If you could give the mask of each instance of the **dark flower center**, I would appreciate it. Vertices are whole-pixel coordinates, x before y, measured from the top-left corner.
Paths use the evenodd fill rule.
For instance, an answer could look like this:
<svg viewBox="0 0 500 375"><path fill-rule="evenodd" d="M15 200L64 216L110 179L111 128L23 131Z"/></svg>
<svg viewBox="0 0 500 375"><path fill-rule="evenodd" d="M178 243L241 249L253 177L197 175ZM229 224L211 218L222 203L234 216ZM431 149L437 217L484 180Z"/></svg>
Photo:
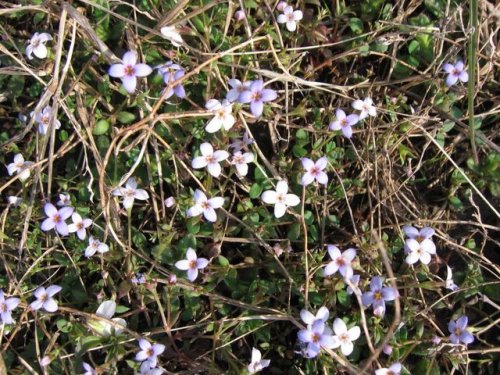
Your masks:
<svg viewBox="0 0 500 375"><path fill-rule="evenodd" d="M262 93L259 91L255 92L253 92L252 97L253 100L256 101L260 101L262 98Z"/></svg>
<svg viewBox="0 0 500 375"><path fill-rule="evenodd" d="M135 75L135 70L134 66L130 65L126 65L124 68L125 75L131 76Z"/></svg>
<svg viewBox="0 0 500 375"><path fill-rule="evenodd" d="M2 312L3 313L8 311L7 309L7 305L4 303L0 303L0 312Z"/></svg>
<svg viewBox="0 0 500 375"><path fill-rule="evenodd" d="M378 291L374 293L374 299L376 300L380 300L382 299L382 295L380 291Z"/></svg>
<svg viewBox="0 0 500 375"><path fill-rule="evenodd" d="M154 351L152 347L151 347L147 349L146 352L149 358L150 357L154 355Z"/></svg>
<svg viewBox="0 0 500 375"><path fill-rule="evenodd" d="M317 343L320 341L321 337L322 336L318 333L313 333L312 338L312 342Z"/></svg>
<svg viewBox="0 0 500 375"><path fill-rule="evenodd" d="M193 260L189 261L189 267L190 269L194 269L197 268L197 264L196 260Z"/></svg>
<svg viewBox="0 0 500 375"><path fill-rule="evenodd" d="M53 221L56 223L60 223L62 220L61 216L59 214L55 214L53 217Z"/></svg>
<svg viewBox="0 0 500 375"><path fill-rule="evenodd" d="M208 164L215 163L216 161L216 160L213 155L209 155L205 157L205 159Z"/></svg>
<svg viewBox="0 0 500 375"><path fill-rule="evenodd" d="M201 207L205 210L210 208L211 207L209 202L207 201L205 201L201 203Z"/></svg>
<svg viewBox="0 0 500 375"><path fill-rule="evenodd" d="M345 118L340 121L341 126L345 127L348 126L349 126L349 120L348 122L347 118Z"/></svg>
<svg viewBox="0 0 500 375"><path fill-rule="evenodd" d="M320 171L320 169L316 166L315 166L311 168L310 173L314 176L318 175Z"/></svg>

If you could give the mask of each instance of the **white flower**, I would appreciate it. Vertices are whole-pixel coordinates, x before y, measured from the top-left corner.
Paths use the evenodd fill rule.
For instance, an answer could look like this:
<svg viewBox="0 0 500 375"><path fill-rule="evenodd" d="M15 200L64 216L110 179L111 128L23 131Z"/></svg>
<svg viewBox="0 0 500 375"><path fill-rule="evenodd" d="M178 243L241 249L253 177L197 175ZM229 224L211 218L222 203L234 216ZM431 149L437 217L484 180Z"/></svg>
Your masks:
<svg viewBox="0 0 500 375"><path fill-rule="evenodd" d="M91 365L85 362L82 362L82 365L85 371L86 372L82 375L98 375L96 371L91 366Z"/></svg>
<svg viewBox="0 0 500 375"><path fill-rule="evenodd" d="M458 288L458 287L454 282L452 276L452 270L447 264L447 276L445 284L446 289L448 289L452 291L456 291Z"/></svg>
<svg viewBox="0 0 500 375"><path fill-rule="evenodd" d="M195 189L194 195L195 205L189 208L187 212L187 217L192 217L201 215L202 213L207 220L214 223L217 219L217 215L215 210L223 206L224 202L224 198L220 197L214 197L208 200L207 197L200 189Z"/></svg>
<svg viewBox="0 0 500 375"><path fill-rule="evenodd" d="M169 208L173 207L176 203L175 198L171 196L171 197L166 198L164 202L165 206L168 208Z"/></svg>
<svg viewBox="0 0 500 375"><path fill-rule="evenodd" d="M137 54L133 51L127 51L123 56L122 63L114 64L108 69L108 73L111 77L120 78L122 82L123 86L128 93L134 93L136 89L137 83L137 77L145 77L152 73L152 68L146 64L141 63L137 63Z"/></svg>
<svg viewBox="0 0 500 375"><path fill-rule="evenodd" d="M360 111L359 118L361 120L369 116L375 117L376 115L376 108L377 107L373 106L373 102L371 98L368 97L363 100L356 100L352 103L352 107L355 109Z"/></svg>
<svg viewBox="0 0 500 375"><path fill-rule="evenodd" d="M165 350L165 346L162 344L157 344L151 345L147 340L143 339L139 339L139 345L141 349L136 355L135 360L138 361L148 361L151 369L152 368L156 367L157 363L157 356L161 354Z"/></svg>
<svg viewBox="0 0 500 375"><path fill-rule="evenodd" d="M99 334L106 337L116 334L122 333L127 324L125 320L121 318L113 318L116 311L116 302L108 300L101 303L96 312L96 315L102 317L109 319L116 323L119 327L115 325L109 323L103 320L95 320L89 321L89 324L94 331Z"/></svg>
<svg viewBox="0 0 500 375"><path fill-rule="evenodd" d="M75 231L77 235L80 240L84 240L86 236L86 228L87 228L92 225L93 221L91 219L87 218L83 219L79 213L75 212L72 215L72 219L73 223L68 225L69 234L70 233L74 233Z"/></svg>
<svg viewBox="0 0 500 375"><path fill-rule="evenodd" d="M222 169L219 163L229 157L229 152L222 150L215 151L210 143L205 142L200 145L200 149L202 156L195 157L192 162L192 166L194 169L207 168L208 172L213 176L217 178L221 173Z"/></svg>
<svg viewBox="0 0 500 375"><path fill-rule="evenodd" d="M30 175L30 166L34 163L27 161L25 161L23 156L21 155L23 154L16 154L14 157L14 162L7 165L8 174L11 176L15 173L17 173L21 181L25 181Z"/></svg>
<svg viewBox="0 0 500 375"><path fill-rule="evenodd" d="M136 179L132 177L127 180L125 188L119 187L113 190L113 195L118 196L124 196L123 202L123 206L126 210L132 207L135 199L142 200L147 200L149 197L148 193L143 189L137 189L137 184Z"/></svg>
<svg viewBox="0 0 500 375"><path fill-rule="evenodd" d="M248 172L248 165L246 164L253 162L254 158L254 157L253 153L249 152L244 153L244 154L240 151L236 151L233 155L231 162L232 165L235 165L237 171L240 176L246 176Z"/></svg>
<svg viewBox="0 0 500 375"><path fill-rule="evenodd" d="M175 267L179 269L187 272L188 279L192 282L195 281L198 275L198 270L207 267L209 261L205 258L198 258L195 250L191 248L188 248L186 254L186 259L175 262Z"/></svg>
<svg viewBox="0 0 500 375"><path fill-rule="evenodd" d="M102 254L109 251L109 247L105 244L100 242L99 240L95 239L91 236L89 238L89 244L85 251L85 257L89 258L89 257L93 256L96 252L98 252Z"/></svg>
<svg viewBox="0 0 500 375"><path fill-rule="evenodd" d="M335 345L334 348L341 347L341 350L344 355L347 356L351 354L353 350L353 342L359 338L361 331L357 325L353 327L348 330L346 325L341 318L335 318L333 325Z"/></svg>
<svg viewBox="0 0 500 375"><path fill-rule="evenodd" d="M260 371L264 368L269 366L270 362L270 360L263 360L261 354L261 353L258 349L254 348L252 348L252 353L251 362L248 366L247 369L250 374L254 374Z"/></svg>
<svg viewBox="0 0 500 375"><path fill-rule="evenodd" d="M320 320L325 323L328 319L329 315L329 311L327 307L326 306L322 306L317 312L315 316L310 312L308 310L302 309L300 313L301 318L303 322L307 324L309 326L313 324L316 320Z"/></svg>
<svg viewBox="0 0 500 375"><path fill-rule="evenodd" d="M388 368L383 368L375 370L375 375L399 375L401 371L401 364L398 362L397 362L393 364Z"/></svg>
<svg viewBox="0 0 500 375"><path fill-rule="evenodd" d="M62 287L55 285L51 285L46 289L42 286L35 290L34 295L37 299L29 305L34 310L38 310L41 308L48 312L53 312L57 311L58 307L57 301L52 297L56 294L62 290Z"/></svg>
<svg viewBox="0 0 500 375"><path fill-rule="evenodd" d="M288 194L288 185L286 181L281 180L277 183L276 187L276 191L270 190L264 192L261 197L264 202L270 204L274 204L274 214L276 218L280 218L285 214L287 207L292 207L296 206L301 202L298 196L294 194Z"/></svg>
<svg viewBox="0 0 500 375"><path fill-rule="evenodd" d="M278 24L279 23L286 23L286 28L290 31L292 32L296 30L297 26L297 21L300 21L303 17L303 13L299 10L294 11L292 6L286 6L283 10L284 13L279 15L277 19Z"/></svg>
<svg viewBox="0 0 500 375"><path fill-rule="evenodd" d="M26 48L26 54L29 60L33 59L32 53L38 58L43 59L47 57L48 53L47 47L45 45L46 42L52 40L52 36L47 33L40 33L36 32L30 39L29 44Z"/></svg>
<svg viewBox="0 0 500 375"><path fill-rule="evenodd" d="M353 276L353 270L351 264L356 255L356 250L352 248L347 249L342 254L336 246L332 245L328 245L328 252L332 260L325 268L323 272L324 276L330 276L338 271L344 278L349 279Z"/></svg>
<svg viewBox="0 0 500 375"><path fill-rule="evenodd" d="M328 161L326 157L322 157L315 162L308 158L304 157L301 160L303 167L306 171L302 177L301 182L302 185L306 186L310 184L316 180L318 183L326 185L328 182L328 178L327 174L323 171L327 166Z"/></svg>
<svg viewBox="0 0 500 375"><path fill-rule="evenodd" d="M183 40L180 34L177 30L175 26L165 26L160 29L162 36L169 40L175 47L178 47L182 45L183 41Z"/></svg>
<svg viewBox="0 0 500 375"><path fill-rule="evenodd" d="M150 361L145 361L141 364L140 368L140 372L135 375L159 375L163 374L163 370L156 368L151 368L151 364Z"/></svg>
<svg viewBox="0 0 500 375"><path fill-rule="evenodd" d="M435 244L431 241L427 241L419 242L415 239L410 238L405 241L405 248L409 249L409 252L405 260L408 264L414 264L420 260L423 264L429 264L431 260L431 255L436 254L436 249Z"/></svg>
<svg viewBox="0 0 500 375"><path fill-rule="evenodd" d="M52 118L53 114L52 107L48 106L47 106L41 111L43 112L38 112L35 117L35 122L37 122L38 126L38 130L41 135L46 135L49 128L50 122ZM53 122L55 129L60 129L61 125L60 121L55 118L54 117ZM34 112L31 112L30 116L33 116Z"/></svg>
<svg viewBox="0 0 500 375"><path fill-rule="evenodd" d="M16 207L22 202L22 198L15 196L8 196L7 198L8 204L13 206Z"/></svg>
<svg viewBox="0 0 500 375"><path fill-rule="evenodd" d="M280 1L277 6L276 8L280 11L282 11L289 5L284 1Z"/></svg>
<svg viewBox="0 0 500 375"><path fill-rule="evenodd" d="M213 113L214 117L208 122L205 128L206 132L212 133L217 132L223 126L225 130L229 130L233 126L235 122L235 118L232 114L232 105L228 100L223 100L222 103L215 99L210 99L206 104L206 109Z"/></svg>
<svg viewBox="0 0 500 375"><path fill-rule="evenodd" d="M71 198L69 194L59 194L59 196L60 200L56 203L58 207L59 206L62 207L66 206L70 206L71 204Z"/></svg>

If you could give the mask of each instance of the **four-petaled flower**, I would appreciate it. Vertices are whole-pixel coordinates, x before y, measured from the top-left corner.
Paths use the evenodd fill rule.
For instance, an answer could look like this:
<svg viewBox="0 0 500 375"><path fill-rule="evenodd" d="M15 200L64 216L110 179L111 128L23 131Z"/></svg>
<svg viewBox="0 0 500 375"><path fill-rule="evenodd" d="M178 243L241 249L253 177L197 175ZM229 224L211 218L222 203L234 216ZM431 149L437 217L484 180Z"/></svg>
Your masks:
<svg viewBox="0 0 500 375"><path fill-rule="evenodd" d="M323 306L317 311L316 315L314 315L310 312L304 309L301 310L300 314L302 321L308 325L312 325L316 320L320 320L324 322L328 320L329 315L329 311L327 307Z"/></svg>
<svg viewBox="0 0 500 375"><path fill-rule="evenodd" d="M137 189L137 183L134 177L130 177L127 181L125 187L121 187L115 188L112 192L114 196L122 196L124 197L122 202L125 209L129 209L132 208L135 199L142 200L147 200L149 197L148 193L143 189Z"/></svg>
<svg viewBox="0 0 500 375"><path fill-rule="evenodd" d="M352 126L358 123L359 119L359 115L352 114L348 116L345 113L342 109L336 109L336 120L332 121L329 126L329 130L341 130L344 136L348 138L352 138Z"/></svg>
<svg viewBox="0 0 500 375"><path fill-rule="evenodd" d="M468 330L467 332L468 317L464 315L455 321L451 319L448 325L449 332L451 333L450 338L451 343L456 344L460 344L460 342L466 345L470 344L474 341L474 337Z"/></svg>
<svg viewBox="0 0 500 375"><path fill-rule="evenodd" d="M249 145L253 143L254 143L254 141L250 136L248 132L245 132L242 139L235 139L228 147L233 148L234 152L237 152L242 150L243 149L247 150Z"/></svg>
<svg viewBox="0 0 500 375"><path fill-rule="evenodd" d="M321 157L315 162L308 158L304 157L301 159L302 165L306 172L304 174L301 179L301 184L305 186L311 184L315 179L318 183L326 185L328 182L328 175L323 171L327 166L329 160L325 157Z"/></svg>
<svg viewBox="0 0 500 375"><path fill-rule="evenodd" d="M459 80L465 83L469 81L469 76L465 68L463 61L458 60L455 65L449 63L443 64L443 69L448 75L446 79L446 84L449 88Z"/></svg>
<svg viewBox="0 0 500 375"><path fill-rule="evenodd" d="M333 330L335 334L333 337L334 341L334 345L333 348L341 347L342 352L346 357L352 353L354 347L352 342L358 339L360 335L361 331L359 327L355 326L349 329L347 327L344 321L339 318L335 318L333 325Z"/></svg>
<svg viewBox="0 0 500 375"><path fill-rule="evenodd" d="M253 82L254 81L241 82L240 80L236 79L229 79L228 82L231 88L227 93L226 95L226 99L230 102L241 102L241 94L244 92L248 91Z"/></svg>
<svg viewBox="0 0 500 375"><path fill-rule="evenodd" d="M99 306L96 312L97 316L106 318L116 323L116 326L103 320L93 320L89 321L91 328L97 333L105 337L108 337L115 334L117 335L122 333L125 327L127 327L127 323L124 319L120 318L113 318L116 311L117 306L115 302L111 300L107 300L102 302Z"/></svg>
<svg viewBox="0 0 500 375"><path fill-rule="evenodd" d="M0 314L1 322L4 324L13 324L14 322L11 315L12 311L18 306L20 302L20 298L9 298L5 299L3 290L1 288L0 291Z"/></svg>
<svg viewBox="0 0 500 375"><path fill-rule="evenodd" d="M278 15L277 22L280 23L286 23L286 28L290 31L292 32L296 30L297 26L297 22L301 20L303 18L303 14L302 11L298 10L294 10L292 6L285 6L283 10L283 14Z"/></svg>
<svg viewBox="0 0 500 375"><path fill-rule="evenodd" d="M160 29L160 31L163 37L169 40L175 47L179 47L183 42L183 40L180 34L177 30L175 26L165 26Z"/></svg>
<svg viewBox="0 0 500 375"><path fill-rule="evenodd" d="M230 129L235 123L235 119L232 113L232 104L226 100L223 100L222 103L215 99L210 99L206 104L206 109L213 113L214 117L208 122L205 128L206 132L212 133L216 132L222 128L223 126L226 131Z"/></svg>
<svg viewBox="0 0 500 375"><path fill-rule="evenodd" d="M35 121L38 125L38 132L42 135L46 135L49 128L50 122L52 118L53 114L53 112L52 107L48 106L47 106L40 112L36 113L35 120ZM53 120L53 125L55 129L60 129L61 125L60 121L55 118ZM31 111L31 115L35 114Z"/></svg>
<svg viewBox="0 0 500 375"><path fill-rule="evenodd" d="M206 195L200 190L196 188L194 195L195 205L189 208L187 212L187 217L192 217L201 215L202 213L207 220L211 222L216 222L217 216L215 210L223 206L224 202L224 198L220 197L215 197L208 199Z"/></svg>
<svg viewBox="0 0 500 375"><path fill-rule="evenodd" d="M401 363L397 362L395 363L394 363L388 368L383 368L375 370L375 375L399 375L401 371L402 365L401 367Z"/></svg>
<svg viewBox="0 0 500 375"><path fill-rule="evenodd" d="M111 65L108 70L108 74L112 77L121 79L123 86L128 93L134 93L136 89L137 83L137 77L145 77L152 73L152 69L149 65L141 63L137 63L137 53L133 51L129 51L124 54L122 59L122 63L115 64Z"/></svg>
<svg viewBox="0 0 500 375"><path fill-rule="evenodd" d="M319 353L322 347L324 348L333 349L335 345L335 340L333 336L330 328L326 326L325 322L321 319L316 319L312 324L308 325L306 329L303 329L298 332L298 339L304 344L308 344L304 352L304 353L307 358L312 358L316 357Z"/></svg>
<svg viewBox="0 0 500 375"><path fill-rule="evenodd" d="M268 367L270 363L270 360L262 359L262 357L261 352L257 349L252 347L252 351L251 362L248 366L247 369L250 374L254 374L261 371L262 370L266 367Z"/></svg>
<svg viewBox="0 0 500 375"><path fill-rule="evenodd" d="M100 242L98 239L94 239L91 235L89 238L89 244L86 249L84 256L88 258L92 256L97 252L101 253L102 254L109 251L109 246L104 243Z"/></svg>
<svg viewBox="0 0 500 375"><path fill-rule="evenodd" d="M145 361L141 364L140 368L140 372L135 375L159 375L163 374L163 370L156 368L150 368L152 367L150 361Z"/></svg>
<svg viewBox="0 0 500 375"><path fill-rule="evenodd" d="M394 288L390 287L383 287L382 281L379 276L374 276L370 283L370 291L363 293L362 298L362 304L368 307L373 304L373 308L375 316L383 317L385 313L385 301L391 301L397 298L399 295L398 291Z"/></svg>
<svg viewBox="0 0 500 375"><path fill-rule="evenodd" d="M57 311L58 307L57 301L52 297L56 294L62 290L62 287L55 285L51 285L46 289L42 286L35 290L34 295L37 299L29 305L34 310L38 310L41 308L48 312L53 312Z"/></svg>
<svg viewBox="0 0 500 375"><path fill-rule="evenodd" d="M435 233L433 229L429 227L425 227L419 231L419 230L411 226L404 226L403 230L409 238L405 240L404 250L407 255L405 261L409 264L413 264L420 260L424 264L429 264L431 260L431 255L436 254L436 247L431 238Z"/></svg>
<svg viewBox="0 0 500 375"><path fill-rule="evenodd" d="M83 374L84 375L98 375L97 371L89 364L85 362L82 362L82 365L85 371Z"/></svg>
<svg viewBox="0 0 500 375"><path fill-rule="evenodd" d="M69 194L59 194L59 201L55 204L58 206L62 207L71 205L71 198Z"/></svg>
<svg viewBox="0 0 500 375"><path fill-rule="evenodd" d="M29 44L26 48L26 54L29 60L33 59L32 53L38 58L43 59L47 57L48 53L47 47L45 45L46 42L52 40L52 36L47 33L34 33L29 42Z"/></svg>
<svg viewBox="0 0 500 375"><path fill-rule="evenodd" d="M30 176L30 168L33 163L29 161L25 161L23 156L21 155L23 154L16 154L14 157L13 163L8 164L7 167L8 173L11 177L14 173L17 173L19 177L19 180L24 181Z"/></svg>
<svg viewBox="0 0 500 375"><path fill-rule="evenodd" d="M177 97L182 99L186 96L184 87L183 87L182 83L177 83L172 87L168 87L174 82L180 79L185 75L185 72L182 68L177 70L169 70L163 74L163 78L164 82L167 86L164 90L168 90L165 95L164 100L168 100L174 93Z"/></svg>
<svg viewBox="0 0 500 375"><path fill-rule="evenodd" d="M376 115L376 108L373 104L373 100L368 97L363 100L356 100L352 103L352 107L355 109L360 111L359 118L361 120L362 120L369 116L375 117Z"/></svg>
<svg viewBox="0 0 500 375"><path fill-rule="evenodd" d="M69 234L69 230L68 226L65 221L67 219L73 214L74 209L71 207L63 207L58 210L54 205L50 203L46 203L44 206L44 210L47 217L41 224L41 229L44 231L48 231L54 228L60 235L65 236Z"/></svg>
<svg viewBox="0 0 500 375"><path fill-rule="evenodd" d="M248 165L246 164L253 162L254 158L254 157L253 153L249 152L244 153L244 154L240 151L236 151L233 155L231 162L232 165L235 165L237 172L240 176L246 176L248 172Z"/></svg>
<svg viewBox="0 0 500 375"><path fill-rule="evenodd" d="M91 219L87 218L83 219L79 213L75 212L72 215L72 219L73 223L68 226L69 233L74 233L75 231L77 235L80 240L84 240L86 236L86 228L87 228L92 225L93 221Z"/></svg>
<svg viewBox="0 0 500 375"><path fill-rule="evenodd" d="M250 103L250 109L252 113L255 117L260 117L263 111L264 102L272 101L276 99L277 95L276 91L269 89L263 89L263 80L255 80L250 86L248 90L241 93L239 97L239 101L243 103Z"/></svg>
<svg viewBox="0 0 500 375"><path fill-rule="evenodd" d="M221 173L222 169L219 163L223 161L229 157L229 152L222 150L215 151L210 143L205 142L200 145L200 149L202 156L196 157L192 160L192 167L195 169L207 168L208 172L213 176L217 178Z"/></svg>
<svg viewBox="0 0 500 375"><path fill-rule="evenodd" d="M276 218L280 218L285 214L287 207L292 207L296 206L300 203L300 199L297 195L288 193L288 185L286 181L282 180L277 183L275 191L271 190L264 191L261 197L264 202L270 204L274 204L274 214Z"/></svg>
<svg viewBox="0 0 500 375"><path fill-rule="evenodd" d="M150 368L156 367L157 363L157 358L165 349L165 345L156 343L152 345L146 340L141 338L139 341L139 345L141 349L136 355L134 360L142 362L147 360L149 362Z"/></svg>
<svg viewBox="0 0 500 375"><path fill-rule="evenodd" d="M352 248L347 249L342 254L336 246L332 245L328 245L328 252L332 260L325 268L323 272L324 276L328 276L332 275L338 271L345 278L350 280L353 275L353 270L351 264L356 255L356 250Z"/></svg>
<svg viewBox="0 0 500 375"><path fill-rule="evenodd" d="M186 254L186 259L175 262L175 267L179 269L187 272L188 279L192 282L195 281L198 275L198 270L205 268L209 263L208 259L204 258L198 258L195 250L191 248L188 248Z"/></svg>

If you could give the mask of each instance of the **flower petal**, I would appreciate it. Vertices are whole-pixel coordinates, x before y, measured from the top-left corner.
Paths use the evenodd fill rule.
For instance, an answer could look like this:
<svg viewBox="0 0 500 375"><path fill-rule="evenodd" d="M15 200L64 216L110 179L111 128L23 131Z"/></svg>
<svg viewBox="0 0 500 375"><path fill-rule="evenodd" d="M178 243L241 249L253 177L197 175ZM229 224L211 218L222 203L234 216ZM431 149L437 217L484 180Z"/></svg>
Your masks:
<svg viewBox="0 0 500 375"><path fill-rule="evenodd" d="M134 66L134 70L135 76L142 77L143 77L147 76L151 74L153 70L149 65L140 63L142 64L137 64Z"/></svg>
<svg viewBox="0 0 500 375"><path fill-rule="evenodd" d="M123 86L128 93L134 93L136 88L137 82L137 80L135 76L132 76L126 75L121 78Z"/></svg>
<svg viewBox="0 0 500 375"><path fill-rule="evenodd" d="M286 210L286 205L281 203L276 203L274 209L274 214L276 218L280 218L285 214Z"/></svg>
<svg viewBox="0 0 500 375"><path fill-rule="evenodd" d="M300 204L300 199L297 195L293 194L287 194L285 198L285 201L286 205L292 207L296 206Z"/></svg>
<svg viewBox="0 0 500 375"><path fill-rule="evenodd" d="M125 65L135 65L137 61L137 54L133 51L127 51L123 56L122 60Z"/></svg>
<svg viewBox="0 0 500 375"><path fill-rule="evenodd" d="M268 190L262 193L261 198L265 203L271 204L275 204L277 200L277 195L276 191L270 190Z"/></svg>
<svg viewBox="0 0 500 375"><path fill-rule="evenodd" d="M345 323L342 319L338 318L337 317L334 321L333 325L333 329L336 335L339 336L345 333L347 333L347 327Z"/></svg>

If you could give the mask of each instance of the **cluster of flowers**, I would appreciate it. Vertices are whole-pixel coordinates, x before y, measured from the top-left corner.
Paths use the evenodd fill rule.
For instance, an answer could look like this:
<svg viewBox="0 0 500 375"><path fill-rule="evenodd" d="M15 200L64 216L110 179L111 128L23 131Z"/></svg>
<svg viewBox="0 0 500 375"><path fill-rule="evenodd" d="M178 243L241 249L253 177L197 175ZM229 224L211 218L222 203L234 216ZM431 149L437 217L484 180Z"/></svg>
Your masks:
<svg viewBox="0 0 500 375"><path fill-rule="evenodd" d="M308 358L313 358L317 356L322 348L329 349L335 349L340 347L343 354L347 356L351 354L354 348L353 342L359 338L361 331L358 326L354 326L348 329L346 323L340 318L335 319L333 325L333 331L326 325L329 315L329 310L323 305L314 316L310 311L303 309L300 314L302 321L307 325L306 329L303 329L298 332L298 338L303 346L303 355Z"/></svg>
<svg viewBox="0 0 500 375"><path fill-rule="evenodd" d="M70 206L71 202L69 194L60 194L60 200L55 204L62 208L57 209L52 203L46 203L44 206L44 211L47 217L41 224L41 229L46 232L54 229L60 236L66 236L70 233L75 233L80 240L85 240L87 234L87 230L94 222L88 218L84 218ZM109 251L109 247L103 243L91 236L89 236L89 244L85 251L85 255L87 258L93 256L96 252L105 253ZM66 221L71 215L72 223L68 225Z"/></svg>

